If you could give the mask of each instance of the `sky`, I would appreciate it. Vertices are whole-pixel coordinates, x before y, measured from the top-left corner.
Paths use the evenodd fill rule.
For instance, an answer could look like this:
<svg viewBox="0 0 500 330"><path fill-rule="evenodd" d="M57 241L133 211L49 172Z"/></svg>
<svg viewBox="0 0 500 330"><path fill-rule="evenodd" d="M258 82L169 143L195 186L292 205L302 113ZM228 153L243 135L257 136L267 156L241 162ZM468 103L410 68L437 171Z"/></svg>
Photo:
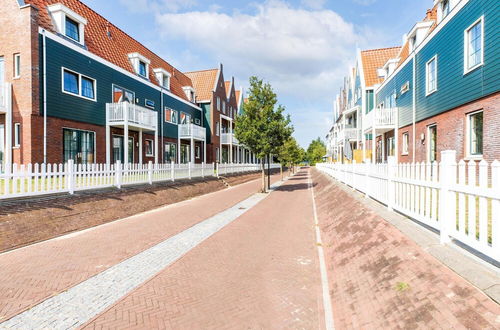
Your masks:
<svg viewBox="0 0 500 330"><path fill-rule="evenodd" d="M426 9L432 7L433 0L258 0L252 1L228 0L82 0L82 1L183 72L215 68L223 62L225 79L229 80L234 75L236 86L248 87L248 77L255 75L270 83L278 96L278 100L290 115L295 129L294 136L304 148L316 137L324 138L333 121L333 101L341 86L343 77L347 75L349 67L354 65L356 50L400 46L403 34L408 32L414 24L425 16Z"/></svg>

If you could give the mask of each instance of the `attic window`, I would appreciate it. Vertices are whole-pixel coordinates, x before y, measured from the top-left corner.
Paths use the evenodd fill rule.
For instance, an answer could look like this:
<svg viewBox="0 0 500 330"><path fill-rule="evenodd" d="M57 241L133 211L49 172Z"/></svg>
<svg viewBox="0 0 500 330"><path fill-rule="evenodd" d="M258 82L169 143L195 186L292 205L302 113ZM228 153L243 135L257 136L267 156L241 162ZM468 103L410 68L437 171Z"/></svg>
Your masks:
<svg viewBox="0 0 500 330"><path fill-rule="evenodd" d="M186 95L186 96L189 100L189 101L194 103L195 101L195 91L193 87L189 86L184 86L183 89Z"/></svg>
<svg viewBox="0 0 500 330"><path fill-rule="evenodd" d="M159 84L164 88L168 90L170 90L170 81L171 75L169 72L162 68L157 68L153 70L155 74Z"/></svg>
<svg viewBox="0 0 500 330"><path fill-rule="evenodd" d="M128 55L128 56L135 71L138 75L144 77L144 78L148 78L148 74L149 70L150 60L138 53L132 53Z"/></svg>
<svg viewBox="0 0 500 330"><path fill-rule="evenodd" d="M53 20L57 32L83 45L84 45L84 34L85 26L87 23L86 19L67 7L61 4L53 4L55 5L48 6L48 10Z"/></svg>

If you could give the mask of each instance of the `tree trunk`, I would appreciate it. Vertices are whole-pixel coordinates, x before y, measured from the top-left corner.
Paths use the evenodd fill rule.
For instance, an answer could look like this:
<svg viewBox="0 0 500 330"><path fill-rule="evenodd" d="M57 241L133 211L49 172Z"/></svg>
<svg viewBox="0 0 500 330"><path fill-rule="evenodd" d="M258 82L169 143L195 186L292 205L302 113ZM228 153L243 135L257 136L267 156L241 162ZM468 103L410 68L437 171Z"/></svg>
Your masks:
<svg viewBox="0 0 500 330"><path fill-rule="evenodd" d="M266 193L266 188L265 171L265 162L263 161L261 161L261 166L262 180L261 191L262 193Z"/></svg>
<svg viewBox="0 0 500 330"><path fill-rule="evenodd" d="M284 180L283 166L280 162L280 170L282 181Z"/></svg>
<svg viewBox="0 0 500 330"><path fill-rule="evenodd" d="M267 179L268 183L268 190L270 190L270 184L271 186L270 181L271 181L270 178L270 161L271 159L269 154L268 156L268 181Z"/></svg>

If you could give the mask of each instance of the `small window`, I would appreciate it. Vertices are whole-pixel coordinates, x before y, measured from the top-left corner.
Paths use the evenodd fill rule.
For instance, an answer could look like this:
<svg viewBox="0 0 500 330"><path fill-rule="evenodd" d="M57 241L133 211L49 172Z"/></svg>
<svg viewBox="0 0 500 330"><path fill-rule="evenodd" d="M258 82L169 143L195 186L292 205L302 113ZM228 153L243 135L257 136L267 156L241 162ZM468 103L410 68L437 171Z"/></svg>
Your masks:
<svg viewBox="0 0 500 330"><path fill-rule="evenodd" d="M437 89L437 56L434 56L432 59L427 62L426 67L426 94L428 95L436 91Z"/></svg>
<svg viewBox="0 0 500 330"><path fill-rule="evenodd" d="M449 14L450 10L450 4L449 0L444 0L441 2L441 6L442 18L443 19Z"/></svg>
<svg viewBox="0 0 500 330"><path fill-rule="evenodd" d="M144 77L147 77L147 67L146 63L145 63L141 61L139 61L139 74Z"/></svg>
<svg viewBox="0 0 500 330"><path fill-rule="evenodd" d="M145 142L145 152L147 157L151 157L154 156L153 140L146 139Z"/></svg>
<svg viewBox="0 0 500 330"><path fill-rule="evenodd" d="M483 111L481 111L468 115L468 123L469 153L470 156L482 156L483 152Z"/></svg>
<svg viewBox="0 0 500 330"><path fill-rule="evenodd" d="M217 110L220 111L221 110L220 107L220 99L221 98L217 97Z"/></svg>
<svg viewBox="0 0 500 330"><path fill-rule="evenodd" d="M402 155L408 155L409 139L409 134L408 132L404 132L402 136Z"/></svg>
<svg viewBox="0 0 500 330"><path fill-rule="evenodd" d="M79 95L79 78L78 74L64 70L64 91L75 94Z"/></svg>
<svg viewBox="0 0 500 330"><path fill-rule="evenodd" d="M14 147L20 147L21 143L21 124L19 123L15 123L14 126Z"/></svg>
<svg viewBox="0 0 500 330"><path fill-rule="evenodd" d="M437 161L437 126L435 125L431 125L433 126L428 126L428 160L429 162L433 162Z"/></svg>
<svg viewBox="0 0 500 330"><path fill-rule="evenodd" d="M93 80L86 77L82 77L82 96L92 99L96 98L95 97L94 85L94 81Z"/></svg>
<svg viewBox="0 0 500 330"><path fill-rule="evenodd" d="M20 54L15 54L14 57L14 78L19 78L21 73L21 58Z"/></svg>
<svg viewBox="0 0 500 330"><path fill-rule="evenodd" d="M178 123L177 118L177 111L167 108L165 108L165 122L170 122L168 123L176 124Z"/></svg>
<svg viewBox="0 0 500 330"><path fill-rule="evenodd" d="M483 64L484 48L484 29L483 18L478 19L472 26L465 30L465 34L464 38L465 42L464 50L465 56L465 74L475 69Z"/></svg>
<svg viewBox="0 0 500 330"><path fill-rule="evenodd" d="M226 102L224 101L223 100L222 105L223 112L225 115L226 111Z"/></svg>
<svg viewBox="0 0 500 330"><path fill-rule="evenodd" d="M191 122L191 117L190 115L183 112L181 112L180 119L180 124L190 124Z"/></svg>
<svg viewBox="0 0 500 330"><path fill-rule="evenodd" d="M63 92L73 94L87 99L96 100L95 89L96 91L96 82L95 80L77 73L70 71L66 69L63 69Z"/></svg>
<svg viewBox="0 0 500 330"><path fill-rule="evenodd" d="M195 119L195 124L197 125L201 125L201 123L200 119L196 118Z"/></svg>
<svg viewBox="0 0 500 330"><path fill-rule="evenodd" d="M195 146L195 157L196 159L200 159L201 151L201 150L200 146L196 145L198 146Z"/></svg>
<svg viewBox="0 0 500 330"><path fill-rule="evenodd" d="M80 42L79 25L80 24L68 17L66 17L65 22L66 27L65 28L65 32L66 36L78 42Z"/></svg>
<svg viewBox="0 0 500 330"><path fill-rule="evenodd" d="M220 154L219 149L220 148L216 147L216 162L219 162L220 160Z"/></svg>
<svg viewBox="0 0 500 330"><path fill-rule="evenodd" d="M219 122L216 122L216 136L219 136L220 134L220 129Z"/></svg>
<svg viewBox="0 0 500 330"><path fill-rule="evenodd" d="M162 78L162 87L167 88L165 89L170 89L170 77L165 75L163 75Z"/></svg>

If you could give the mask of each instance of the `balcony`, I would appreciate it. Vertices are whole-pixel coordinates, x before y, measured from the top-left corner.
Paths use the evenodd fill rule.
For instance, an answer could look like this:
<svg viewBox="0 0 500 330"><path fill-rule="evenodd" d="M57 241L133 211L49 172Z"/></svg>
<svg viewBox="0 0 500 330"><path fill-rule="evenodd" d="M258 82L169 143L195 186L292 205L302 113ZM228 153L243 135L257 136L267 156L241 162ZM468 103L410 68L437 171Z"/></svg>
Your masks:
<svg viewBox="0 0 500 330"><path fill-rule="evenodd" d="M158 123L158 114L157 112L140 106L126 102L120 103L110 103L106 104L106 115L107 125L114 126L123 126L127 125L130 127L140 128L145 130L156 131Z"/></svg>
<svg viewBox="0 0 500 330"><path fill-rule="evenodd" d="M234 135L234 133L222 133L221 136L221 144L229 144L238 145L239 143L239 142Z"/></svg>
<svg viewBox="0 0 500 330"><path fill-rule="evenodd" d="M374 129L378 133L383 133L395 129L396 124L397 108L381 108L383 109L376 108L364 116L363 121L363 130L367 133Z"/></svg>
<svg viewBox="0 0 500 330"><path fill-rule="evenodd" d="M340 143L344 143L346 139L350 141L362 140L361 139L361 130L357 128L346 128L342 130L338 134L337 138L337 142Z"/></svg>
<svg viewBox="0 0 500 330"><path fill-rule="evenodd" d="M205 141L206 137L206 128L193 124L182 124L180 125L179 126L179 137L182 139L191 139Z"/></svg>

